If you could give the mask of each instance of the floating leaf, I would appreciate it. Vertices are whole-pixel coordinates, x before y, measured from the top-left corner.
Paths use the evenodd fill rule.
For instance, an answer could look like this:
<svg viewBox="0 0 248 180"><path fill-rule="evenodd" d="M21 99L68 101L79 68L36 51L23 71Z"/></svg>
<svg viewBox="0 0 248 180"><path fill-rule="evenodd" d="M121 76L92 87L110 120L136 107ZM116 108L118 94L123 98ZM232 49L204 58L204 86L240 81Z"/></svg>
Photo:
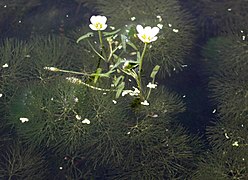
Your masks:
<svg viewBox="0 0 248 180"><path fill-rule="evenodd" d="M153 68L153 70L150 76L150 77L154 79L160 67L161 66L157 65Z"/></svg>
<svg viewBox="0 0 248 180"><path fill-rule="evenodd" d="M120 76L117 78L115 77L113 81L114 86L116 86L120 83L118 82L123 82L124 78L124 76Z"/></svg>
<svg viewBox="0 0 248 180"><path fill-rule="evenodd" d="M104 37L105 36L109 36L114 35L120 31L122 29L117 29L117 30L110 32L103 32Z"/></svg>
<svg viewBox="0 0 248 180"><path fill-rule="evenodd" d="M137 51L138 51L138 49L129 39L127 43L126 41L127 44Z"/></svg>
<svg viewBox="0 0 248 180"><path fill-rule="evenodd" d="M94 77L94 83L96 83L100 76L100 74L102 71L101 67L100 69L99 67L96 71L96 73L92 74Z"/></svg>
<svg viewBox="0 0 248 180"><path fill-rule="evenodd" d="M93 37L94 34L91 32L88 33L78 38L76 42L78 43L82 40L90 37Z"/></svg>
<svg viewBox="0 0 248 180"><path fill-rule="evenodd" d="M126 36L122 34L121 36L122 46L124 51L126 51L126 47L127 37Z"/></svg>
<svg viewBox="0 0 248 180"><path fill-rule="evenodd" d="M122 92L125 86L125 82L122 82L122 83L118 85L116 94L116 98L118 98Z"/></svg>

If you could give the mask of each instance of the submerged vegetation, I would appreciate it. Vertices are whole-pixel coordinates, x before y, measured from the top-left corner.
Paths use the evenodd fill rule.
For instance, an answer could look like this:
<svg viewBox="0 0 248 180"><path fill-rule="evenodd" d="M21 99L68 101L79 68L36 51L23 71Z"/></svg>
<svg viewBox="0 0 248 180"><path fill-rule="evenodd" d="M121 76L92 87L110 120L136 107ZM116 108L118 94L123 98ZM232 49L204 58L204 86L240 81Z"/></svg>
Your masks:
<svg viewBox="0 0 248 180"><path fill-rule="evenodd" d="M248 130L247 126L248 112L248 73L247 14L247 1L189 1L180 2L176 0L134 1L98 0L93 2L86 0L64 1L59 5L53 2L48 9L50 13L44 14L44 4L38 0L31 1L24 7L19 10L20 4L13 1L0 4L5 10L0 13L0 24L6 24L6 17L12 13L11 23L17 22L19 17L25 17L26 24L34 24L23 35L29 38L23 39L16 28L8 38L1 38L0 52L0 179L135 179L193 179L197 180L222 179L247 179L248 169ZM207 133L193 136L180 122L184 115L190 101L173 90L166 81L187 66L187 60L190 52L199 53L199 63L203 65L201 74L208 79L209 99L213 105L213 119L208 120L213 122L205 128ZM77 17L73 22L77 25L70 29L68 25L64 30L65 19L71 19L72 14L60 11L69 3L77 15L82 15L84 25L79 27ZM28 21L28 14L47 20L43 28L33 21ZM199 37L207 41L197 45L197 51L201 48L200 52L194 52L194 43ZM90 8L95 12L80 14L84 10ZM62 14L65 18L59 17L60 23L51 23ZM57 34L43 35L48 32L57 32ZM8 25L12 28L22 25L19 21L19 25ZM193 11L196 4L200 9ZM184 9L192 10L192 15ZM33 12L37 7L38 13ZM20 29L27 29L23 25Z"/></svg>

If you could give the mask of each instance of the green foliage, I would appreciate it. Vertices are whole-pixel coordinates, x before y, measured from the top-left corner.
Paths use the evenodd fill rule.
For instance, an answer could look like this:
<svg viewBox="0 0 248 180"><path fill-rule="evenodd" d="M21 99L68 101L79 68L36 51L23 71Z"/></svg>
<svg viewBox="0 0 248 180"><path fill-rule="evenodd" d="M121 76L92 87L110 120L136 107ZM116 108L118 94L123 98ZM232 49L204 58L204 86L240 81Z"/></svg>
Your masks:
<svg viewBox="0 0 248 180"><path fill-rule="evenodd" d="M193 42L193 36L192 34L193 30L192 21L189 17L189 14L183 11L177 1L173 0L169 0L163 1L159 0L153 1L144 0L146 1L134 1L130 0L126 1L114 0L115 1L110 0L106 1L97 1L96 6L97 10L101 13L105 15L110 17L109 24L117 28L124 27L126 24L126 30L132 31L132 28L138 24L153 26L157 26L158 23L164 25L159 34L159 40L152 44L152 47L149 51L149 57L145 59L144 66L147 71L151 71L151 67L155 64L161 65L161 70L159 73L162 78L172 73L173 69L180 70L183 63L184 56L187 54L191 47ZM131 17L135 17L137 19L131 22ZM177 33L172 30L174 29L178 29ZM162 20L161 23L159 17L156 16L161 16ZM170 23L173 27L168 27Z"/></svg>
<svg viewBox="0 0 248 180"><path fill-rule="evenodd" d="M197 172L193 175L192 180L217 180L236 179L240 180L244 179L247 179L247 170L248 162L246 157L248 156L247 151L248 150L244 148L242 149L239 148L237 152L234 147L233 151L229 152L224 151L218 152L207 152L206 155L202 161L199 165L199 168Z"/></svg>
<svg viewBox="0 0 248 180"><path fill-rule="evenodd" d="M213 0L193 0L189 1L183 2L197 17L197 24L200 30L202 30L203 34L207 37L210 35L217 35L224 34L230 32L240 32L240 30L245 30L247 26L248 20L247 21L248 17L247 11L248 3L246 0L235 0L237 1L229 0L217 0L219 1Z"/></svg>
<svg viewBox="0 0 248 180"><path fill-rule="evenodd" d="M0 167L0 178L3 179L25 179L29 180L34 179L41 180L46 179L47 175L47 172L45 160L42 156L43 155L35 150L35 149L21 145L19 142L14 142L13 144L9 145L6 149L1 151L0 160L1 158Z"/></svg>
<svg viewBox="0 0 248 180"><path fill-rule="evenodd" d="M205 63L208 70L208 74L213 75L210 79L209 84L212 92L212 96L217 103L218 107L219 115L225 119L226 117L236 119L242 118L247 116L248 108L248 97L247 93L248 93L247 81L248 77L247 73L248 69L247 62L248 55L247 53L248 47L247 40L242 40L241 36L231 35L226 37L221 37L210 40L205 49L204 53L205 59Z"/></svg>
<svg viewBox="0 0 248 180"><path fill-rule="evenodd" d="M0 78L0 93L4 95L3 96L6 100L12 96L15 91L16 88L14 84L20 83L25 81L25 80L29 78L28 73L29 58L30 52L32 47L25 42L12 39L6 39L0 46Z"/></svg>
<svg viewBox="0 0 248 180"><path fill-rule="evenodd" d="M10 122L14 124L17 130L17 133L21 135L28 144L32 144L36 146L44 145L53 148L58 147L60 151L65 150L63 145L68 143L71 144L67 148L75 150L79 144L75 143L78 139L84 140L87 127L78 120L76 119L76 115L80 115L82 118L91 117L92 107L87 104L88 100L86 93L86 89L71 84L62 79L62 80L55 82L52 81L45 84L29 84L27 88L23 88L17 96L13 100L10 111ZM20 118L29 118L29 122L21 123Z"/></svg>
<svg viewBox="0 0 248 180"><path fill-rule="evenodd" d="M179 126L173 126L171 121L173 116L184 110L183 104L178 97L164 89L156 90L160 93L155 93L151 96L150 105L137 107L133 115L131 113L129 117L135 117L128 121L128 125L125 131L125 136L122 142L122 155L124 158L121 164L113 169L113 173L110 173L110 177L114 177L118 179L162 179L185 178L189 170L194 166L193 164L189 165L192 160L193 152L192 147L190 147L190 141L194 141L187 136L185 130Z"/></svg>
<svg viewBox="0 0 248 180"><path fill-rule="evenodd" d="M216 177L216 179L247 179L247 167L248 163L247 156L248 138L247 134L248 130L247 126L248 108L247 83L248 78L247 73L248 68L247 63L247 40L243 39L242 35L234 35L230 34L225 37L220 37L210 40L204 51L205 61L206 66L209 72L210 80L209 86L212 93L211 95L217 107L216 115L217 119L213 125L207 128L207 136L212 147L213 151L207 155L205 160L200 164L199 169L195 176L195 179L208 179L212 177Z"/></svg>
<svg viewBox="0 0 248 180"><path fill-rule="evenodd" d="M30 55L31 62L32 62L29 67L29 72L31 77L38 80L43 81L53 78L55 76L62 75L57 73L51 73L43 68L49 66L53 67L64 68L69 68L80 69L82 65L82 62L80 62L80 57L81 59L82 55L75 52L78 50L73 43L69 41L70 40L64 37L55 36L41 37L43 36L39 37L34 37L29 43L32 47L32 51Z"/></svg>
<svg viewBox="0 0 248 180"><path fill-rule="evenodd" d="M240 75L245 76L248 69L247 68L247 63L246 59L248 58L247 52L248 48L248 42L247 40L243 40L242 36L246 36L244 32L239 34L230 34L225 37L221 37L215 38L210 39L204 49L203 54L205 56L205 60L207 64L207 68L208 67L212 69L209 69L209 73L216 73L223 72L228 75L232 75L234 70L234 73L243 73Z"/></svg>

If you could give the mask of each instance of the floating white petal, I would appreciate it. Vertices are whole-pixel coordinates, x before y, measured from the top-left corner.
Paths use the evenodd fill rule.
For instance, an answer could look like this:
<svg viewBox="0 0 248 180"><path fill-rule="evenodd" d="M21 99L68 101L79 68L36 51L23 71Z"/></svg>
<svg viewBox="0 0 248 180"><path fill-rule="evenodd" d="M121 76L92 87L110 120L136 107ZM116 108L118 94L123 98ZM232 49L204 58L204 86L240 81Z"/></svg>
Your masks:
<svg viewBox="0 0 248 180"><path fill-rule="evenodd" d="M27 118L22 118L24 117L18 119L23 123L28 122L30 120Z"/></svg>
<svg viewBox="0 0 248 180"><path fill-rule="evenodd" d="M76 119L79 120L81 120L81 116L80 115L76 115Z"/></svg>
<svg viewBox="0 0 248 180"><path fill-rule="evenodd" d="M84 124L90 124L90 120L86 118L81 122Z"/></svg>
<svg viewBox="0 0 248 180"><path fill-rule="evenodd" d="M7 63L6 63L1 67L5 68L9 67Z"/></svg>
<svg viewBox="0 0 248 180"><path fill-rule="evenodd" d="M140 103L143 105L148 106L149 104L147 100L144 101Z"/></svg>

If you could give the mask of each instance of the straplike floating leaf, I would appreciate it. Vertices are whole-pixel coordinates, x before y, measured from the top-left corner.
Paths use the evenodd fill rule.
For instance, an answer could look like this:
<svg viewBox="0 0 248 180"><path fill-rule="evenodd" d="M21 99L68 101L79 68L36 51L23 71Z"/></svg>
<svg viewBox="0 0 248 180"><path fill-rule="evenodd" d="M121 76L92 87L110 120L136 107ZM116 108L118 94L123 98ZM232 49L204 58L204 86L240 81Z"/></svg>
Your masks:
<svg viewBox="0 0 248 180"><path fill-rule="evenodd" d="M129 40L130 41L126 42L127 44L137 51L138 51L138 48Z"/></svg>
<svg viewBox="0 0 248 180"><path fill-rule="evenodd" d="M78 43L82 40L90 37L93 37L95 35L91 32L88 33L82 36L77 39L76 43Z"/></svg>
<svg viewBox="0 0 248 180"><path fill-rule="evenodd" d="M150 77L154 79L156 75L160 68L159 64L158 66L157 64L153 69L152 73L151 73Z"/></svg>
<svg viewBox="0 0 248 180"><path fill-rule="evenodd" d="M120 83L117 87L116 98L120 98L119 97L123 90L125 86L125 82Z"/></svg>
<svg viewBox="0 0 248 180"><path fill-rule="evenodd" d="M126 51L126 47L127 37L125 35L121 34L121 39L123 50Z"/></svg>
<svg viewBox="0 0 248 180"><path fill-rule="evenodd" d="M117 29L117 30L109 32L103 32L104 37L105 36L109 36L117 34L121 29Z"/></svg>
<svg viewBox="0 0 248 180"><path fill-rule="evenodd" d="M116 87L119 83L119 82L123 82L124 78L124 76L120 76L117 78L115 77L113 81L114 86Z"/></svg>
<svg viewBox="0 0 248 180"><path fill-rule="evenodd" d="M97 69L95 74L91 74L94 75L94 83L96 83L100 76L100 73L103 71L101 70L103 69L99 68Z"/></svg>

